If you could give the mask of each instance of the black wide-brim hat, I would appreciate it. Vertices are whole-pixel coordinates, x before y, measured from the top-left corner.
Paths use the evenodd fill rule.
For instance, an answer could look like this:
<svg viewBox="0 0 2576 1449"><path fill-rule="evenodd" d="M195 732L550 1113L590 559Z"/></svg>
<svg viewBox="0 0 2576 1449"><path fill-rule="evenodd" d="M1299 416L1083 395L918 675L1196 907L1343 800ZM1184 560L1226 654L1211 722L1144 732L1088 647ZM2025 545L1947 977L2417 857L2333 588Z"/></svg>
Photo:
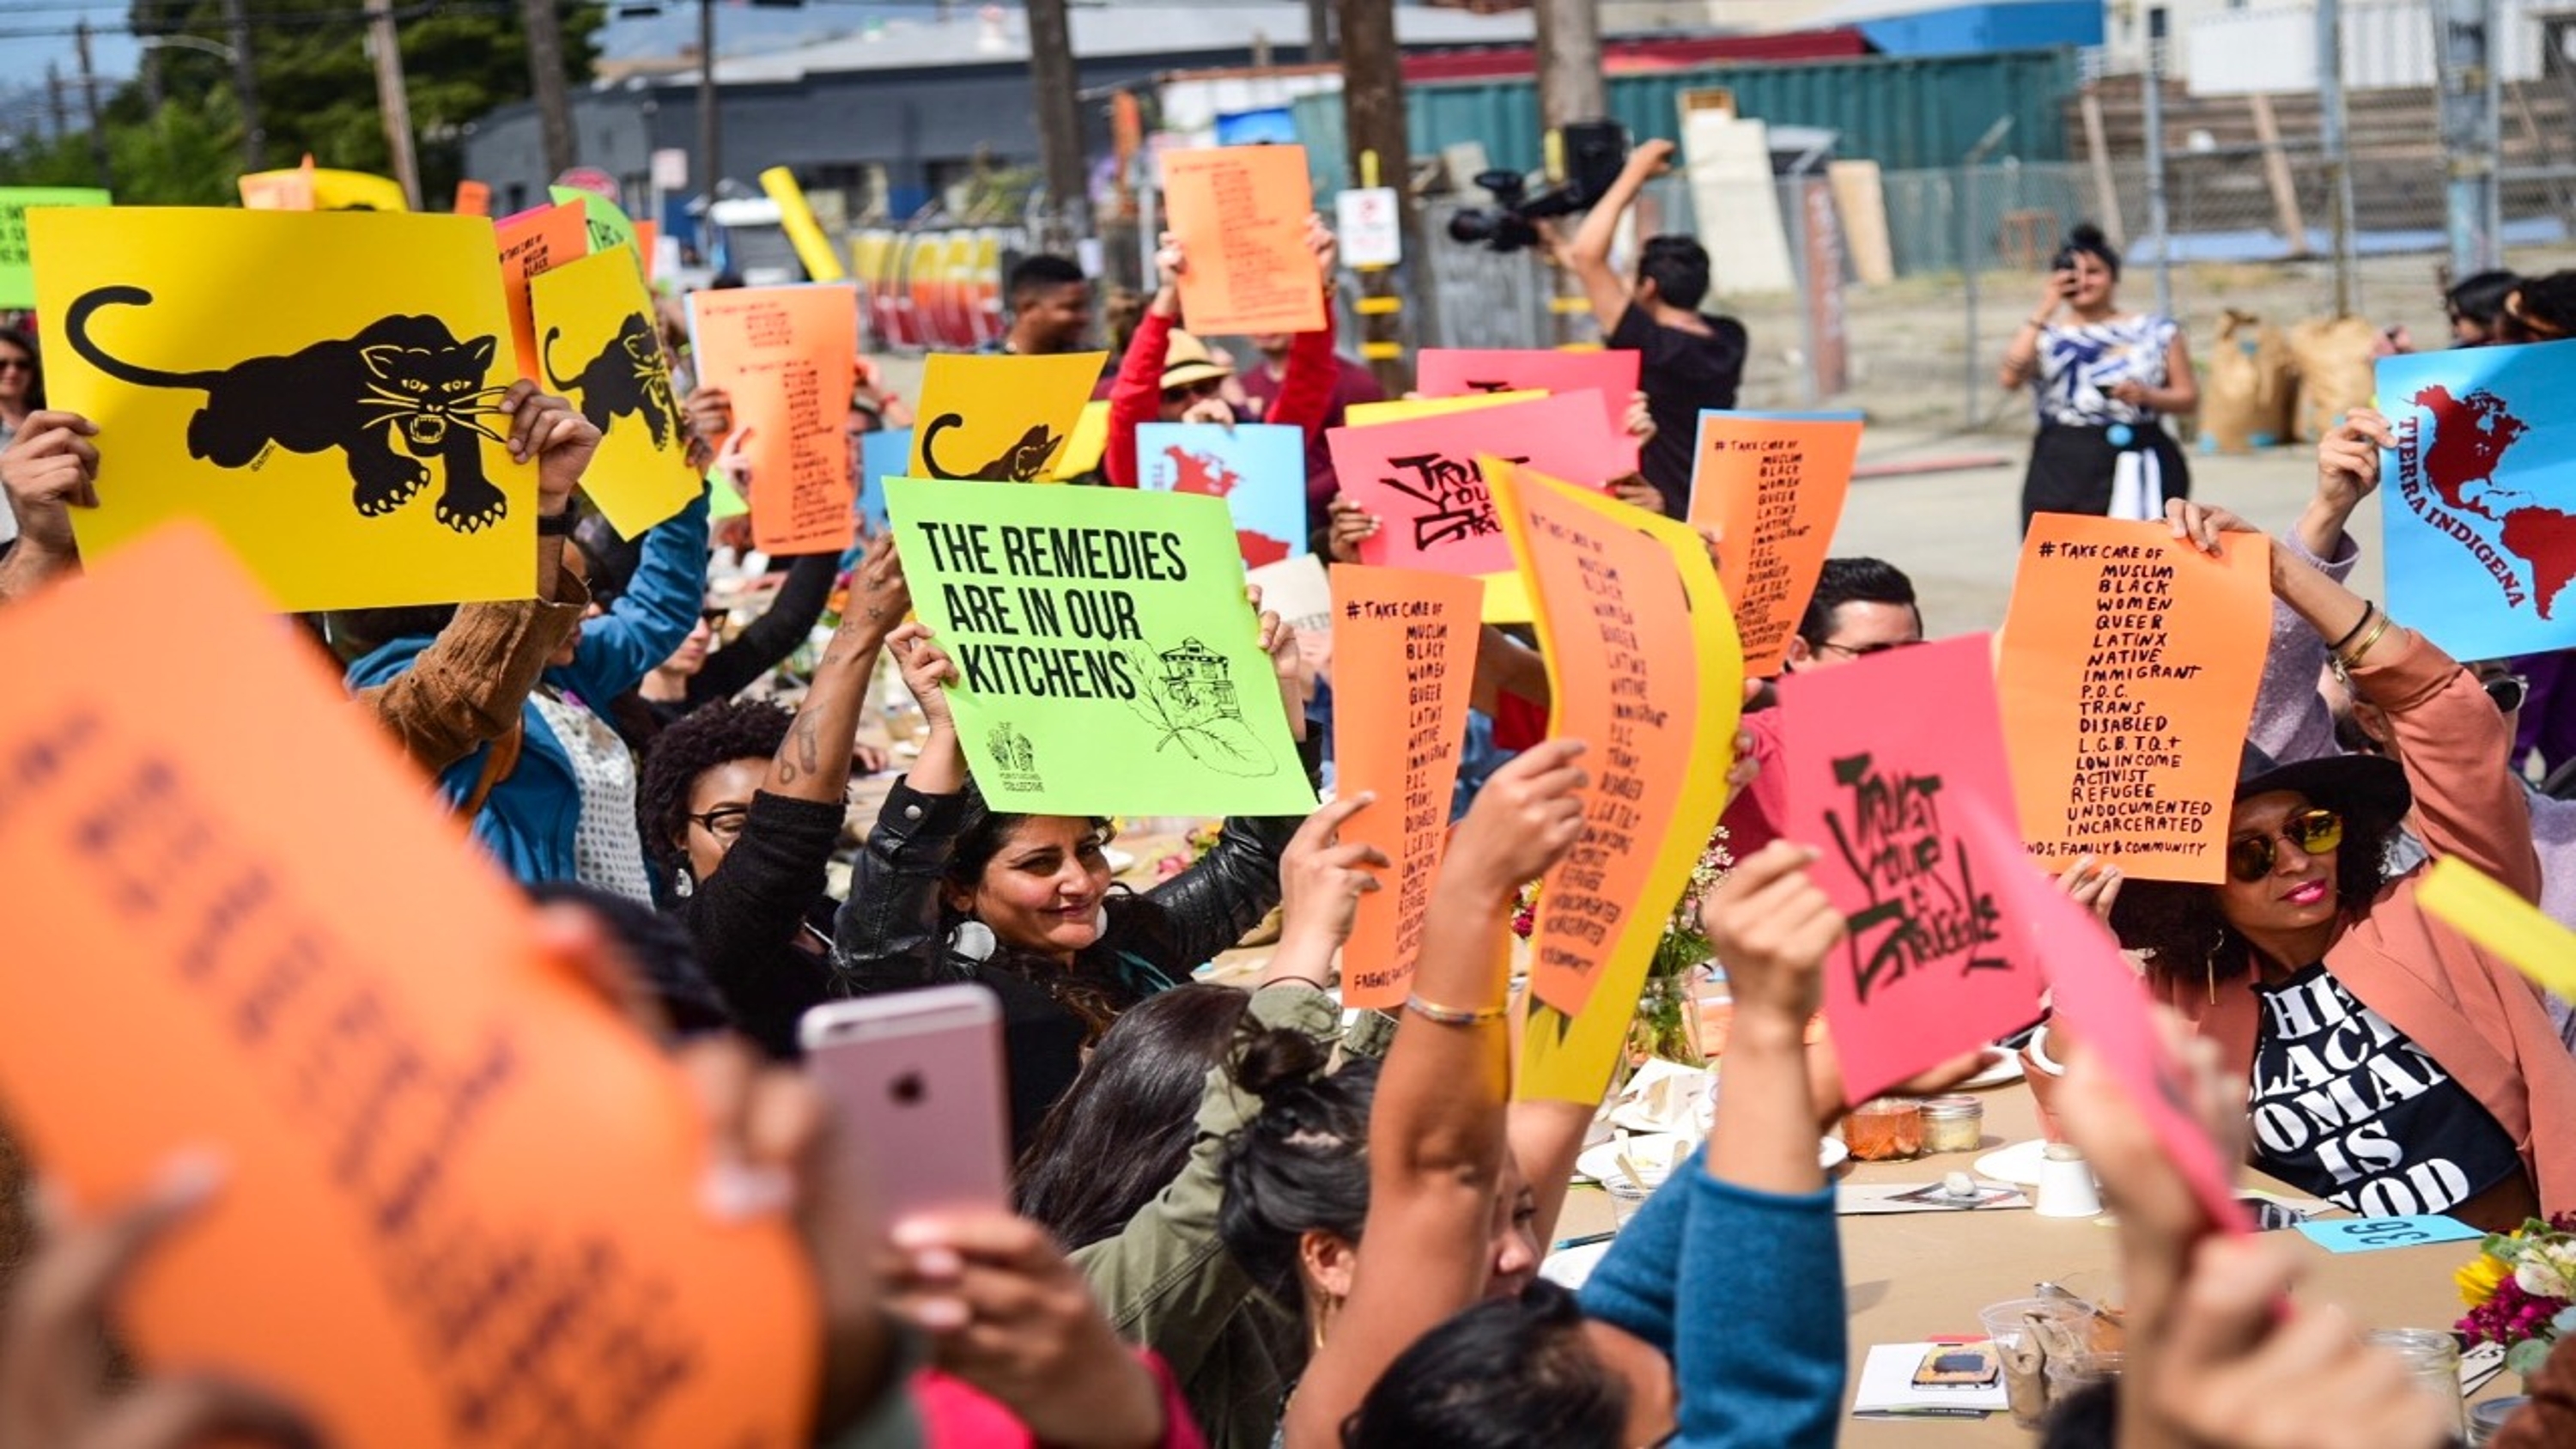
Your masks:
<svg viewBox="0 0 2576 1449"><path fill-rule="evenodd" d="M2384 826L2403 820L2411 804L2411 792L2402 766L2387 757L2364 754L2337 754L2283 764L2249 741L2243 749L2233 800L2240 801L2259 794L2285 792L2300 794L2313 804Z"/></svg>

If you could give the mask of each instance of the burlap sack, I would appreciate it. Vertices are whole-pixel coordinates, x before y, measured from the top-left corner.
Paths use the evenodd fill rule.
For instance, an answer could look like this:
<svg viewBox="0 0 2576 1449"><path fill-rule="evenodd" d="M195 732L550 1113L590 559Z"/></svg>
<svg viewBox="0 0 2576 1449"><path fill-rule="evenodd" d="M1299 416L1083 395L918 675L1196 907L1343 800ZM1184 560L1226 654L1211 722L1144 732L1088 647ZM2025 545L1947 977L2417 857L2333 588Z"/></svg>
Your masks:
<svg viewBox="0 0 2576 1449"><path fill-rule="evenodd" d="M2332 320L2310 319L2292 327L2288 342L2298 370L2299 392L2295 418L2298 439L2314 442L2334 427L2345 412L2368 404L2374 395L2373 364L2380 346L2380 331L2364 318L2352 316Z"/></svg>
<svg viewBox="0 0 2576 1449"><path fill-rule="evenodd" d="M2203 386L2197 419L2200 450L2236 454L2277 445L2289 440L2297 370L2288 340L2279 329L2250 314L2228 308L2224 315Z"/></svg>

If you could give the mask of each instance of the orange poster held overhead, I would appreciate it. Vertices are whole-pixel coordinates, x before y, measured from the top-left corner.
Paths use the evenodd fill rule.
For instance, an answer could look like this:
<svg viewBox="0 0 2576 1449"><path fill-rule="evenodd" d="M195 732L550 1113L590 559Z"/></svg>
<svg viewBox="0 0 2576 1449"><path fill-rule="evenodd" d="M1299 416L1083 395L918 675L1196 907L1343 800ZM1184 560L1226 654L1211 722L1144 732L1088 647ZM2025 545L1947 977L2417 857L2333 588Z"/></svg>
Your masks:
<svg viewBox="0 0 2576 1449"><path fill-rule="evenodd" d="M2223 879L2229 807L2270 637L2269 541L2257 533L2228 533L2218 558L2174 537L2168 524L2040 513L2026 538L2004 627L1997 676L2022 832L2034 855L2054 873L2086 853L2141 878L2214 883Z"/></svg>
<svg viewBox="0 0 2576 1449"><path fill-rule="evenodd" d="M1720 531L1720 568L1742 632L1747 672L1759 678L1779 674L1790 641L1813 593L1845 503L1863 426L1860 414L1774 414L1704 411L1700 416L1688 516L1691 525Z"/></svg>
<svg viewBox="0 0 2576 1449"><path fill-rule="evenodd" d="M1483 586L1477 579L1422 571L1336 565L1331 569L1333 633L1344 687L1335 697L1336 792L1343 798L1373 790L1377 800L1340 828L1341 841L1376 845L1391 862L1382 891L1361 896L1353 932L1343 952L1345 1004L1356 1008L1395 1008L1403 1003L1416 965L1429 888L1444 855L1452 796L1461 755L1478 644Z"/></svg>
<svg viewBox="0 0 2576 1449"><path fill-rule="evenodd" d="M86 1210L128 1200L187 1149L215 1153L224 1176L209 1205L156 1245L119 1309L124 1336L148 1367L207 1370L272 1387L313 1418L325 1441L358 1449L437 1445L804 1446L815 1392L821 1312L803 1253L783 1216L721 1221L704 1206L711 1150L703 1105L669 1057L565 963L541 953L522 894L479 858L390 743L288 631L210 531L175 524L0 617L0 671L21 684L0 697L0 856L22 968L0 973L0 1099L31 1160ZM99 641L151 636L162 647L150 672L123 667ZM221 697L230 713L218 731L170 701Z"/></svg>
<svg viewBox="0 0 2576 1449"><path fill-rule="evenodd" d="M1198 336L1318 331L1326 327L1325 302L1316 261L1305 240L1313 208L1312 185L1303 146L1269 145L1166 152L1160 157L1170 229L1184 249L1188 266L1179 284L1184 324Z"/></svg>
<svg viewBox="0 0 2576 1449"><path fill-rule="evenodd" d="M694 292L687 297L701 385L727 390L741 447L748 460L755 545L774 555L839 552L856 537L856 492L846 420L856 376L857 292L844 284L813 284Z"/></svg>
<svg viewBox="0 0 2576 1449"><path fill-rule="evenodd" d="M456 190L453 211L459 215L490 216L490 189L487 183L468 179L459 181Z"/></svg>
<svg viewBox="0 0 2576 1449"><path fill-rule="evenodd" d="M496 224L504 294L509 310L520 378L540 382L540 359L534 327L530 280L536 275L588 255L588 237L585 217L579 206L553 205L519 213Z"/></svg>
<svg viewBox="0 0 2576 1449"><path fill-rule="evenodd" d="M1530 1094L1597 1100L1662 931L1713 831L1723 804L1741 698L1740 656L1729 612L1702 542L1687 526L1488 456L1481 460L1532 599L1552 687L1550 736L1585 742L1585 830L1575 848L1542 882L1532 939L1532 994L1554 1014L1533 1012L1527 1031L1525 1068Z"/></svg>
<svg viewBox="0 0 2576 1449"><path fill-rule="evenodd" d="M1574 351L1555 349L1459 349L1425 348L1416 355L1417 380L1423 398L1445 398L1523 391L1557 394L1590 391L1598 396L1612 435L1623 443L1618 466L1622 475L1638 470L1639 446L1627 429L1627 414L1639 384L1642 354L1629 348Z"/></svg>

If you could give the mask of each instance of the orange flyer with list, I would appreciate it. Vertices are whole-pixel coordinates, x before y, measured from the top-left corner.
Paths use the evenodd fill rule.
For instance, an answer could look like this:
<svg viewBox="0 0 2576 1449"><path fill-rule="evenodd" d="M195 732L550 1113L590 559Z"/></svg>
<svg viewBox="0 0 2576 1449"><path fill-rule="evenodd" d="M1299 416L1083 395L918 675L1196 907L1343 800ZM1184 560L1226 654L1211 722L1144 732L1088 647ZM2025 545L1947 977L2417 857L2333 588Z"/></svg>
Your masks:
<svg viewBox="0 0 2576 1449"><path fill-rule="evenodd" d="M2221 881L2234 785L2269 645L2272 614L2268 540L2256 533L2226 533L2217 558L2174 536L2168 524L2046 513L2035 516L2026 538L2002 635L1997 681L2022 833L2034 856L2054 874L2086 854L2140 878L2212 883Z"/></svg>
<svg viewBox="0 0 2576 1449"><path fill-rule="evenodd" d="M1183 325L1199 337L1321 331L1328 325L1320 273L1305 240L1313 209L1312 183L1303 146L1267 145L1166 152L1160 158L1170 230L1182 245L1188 265L1179 283Z"/></svg>
<svg viewBox="0 0 2576 1449"><path fill-rule="evenodd" d="M585 217L579 205L552 205L513 215L495 224L504 294L508 306L520 378L540 382L540 360L530 282L537 275L588 255L589 245Z"/></svg>
<svg viewBox="0 0 2576 1449"><path fill-rule="evenodd" d="M1846 501L1863 427L1859 414L1800 416L1709 411L1701 413L1687 519L1695 526L1719 530L1720 569L1742 633L1747 671L1758 678L1780 673L1788 645L1815 590Z"/></svg>
<svg viewBox="0 0 2576 1449"><path fill-rule="evenodd" d="M202 525L173 524L0 616L0 671L23 684L0 698L0 868L9 874L20 968L0 975L0 1099L31 1160L85 1212L129 1200L183 1150L214 1153L225 1175L211 1202L156 1245L120 1306L119 1325L147 1368L209 1369L273 1388L313 1418L325 1441L358 1449L515 1444L795 1449L808 1443L822 1315L804 1253L783 1217L720 1222L702 1204L711 1159L703 1108L678 1067L570 967L540 954L525 898L478 854L394 747ZM124 666L101 641L152 637L153 669ZM224 699L220 728L171 701Z"/></svg>
<svg viewBox="0 0 2576 1449"><path fill-rule="evenodd" d="M856 377L857 292L846 285L814 284L692 292L687 300L703 385L728 392L736 431L750 466L750 502L755 545L774 556L842 551L856 538L857 489L846 420Z"/></svg>
<svg viewBox="0 0 2576 1449"><path fill-rule="evenodd" d="M1344 688L1335 697L1334 739L1337 793L1344 798L1371 790L1377 798L1340 828L1342 842L1375 844L1391 861L1380 890L1360 897L1353 931L1343 953L1345 1003L1356 1008L1396 1008L1406 999L1418 957L1430 887L1444 854L1480 635L1483 586L1476 578L1414 570L1336 564L1331 568L1333 639Z"/></svg>
<svg viewBox="0 0 2576 1449"><path fill-rule="evenodd" d="M1685 525L1489 456L1480 459L1533 601L1552 691L1549 736L1585 742L1585 830L1571 853L1542 880L1531 944L1531 991L1536 1000L1524 1037L1523 1095L1597 1101L1618 1052L1662 929L1708 843L1723 807L1742 695L1740 653L1728 608L1703 542Z"/></svg>

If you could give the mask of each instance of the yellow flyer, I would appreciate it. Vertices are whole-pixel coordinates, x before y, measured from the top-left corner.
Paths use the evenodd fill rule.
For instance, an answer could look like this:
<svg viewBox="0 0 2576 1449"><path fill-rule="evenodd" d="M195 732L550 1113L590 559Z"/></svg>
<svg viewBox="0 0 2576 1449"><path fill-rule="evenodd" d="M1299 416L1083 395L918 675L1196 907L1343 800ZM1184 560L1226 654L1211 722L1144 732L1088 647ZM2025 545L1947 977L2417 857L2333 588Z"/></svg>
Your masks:
<svg viewBox="0 0 2576 1449"><path fill-rule="evenodd" d="M530 285L544 387L569 399L603 435L602 445L583 481L583 489L622 536L632 539L680 510L701 491L700 477L687 463L687 436L649 298L632 256L622 245L533 276Z"/></svg>
<svg viewBox="0 0 2576 1449"><path fill-rule="evenodd" d="M498 403L515 371L490 222L448 215L118 208L35 211L29 218L52 401L100 425L99 507L75 518L84 552L103 554L170 518L197 517L213 527L284 609L299 611L527 597L534 587L534 466L511 461Z"/></svg>
<svg viewBox="0 0 2576 1449"><path fill-rule="evenodd" d="M1535 609L1552 689L1550 735L1586 742L1585 830L1574 849L1543 881L1532 940L1531 1002L1522 1040L1519 1095L1542 1100L1598 1101L1621 1052L1654 950L1723 809L1742 692L1742 649L1730 609L1702 540L1689 527L1489 456L1479 460Z"/></svg>
<svg viewBox="0 0 2576 1449"><path fill-rule="evenodd" d="M926 360L908 477L992 481L1030 481L1053 476L1108 356L1094 352L1040 356L933 354Z"/></svg>
<svg viewBox="0 0 2576 1449"><path fill-rule="evenodd" d="M1415 420L1420 418L1447 415L1542 398L1549 395L1542 390L1516 390L1436 398L1411 397L1387 401L1352 404L1345 409L1345 426L1358 427Z"/></svg>

